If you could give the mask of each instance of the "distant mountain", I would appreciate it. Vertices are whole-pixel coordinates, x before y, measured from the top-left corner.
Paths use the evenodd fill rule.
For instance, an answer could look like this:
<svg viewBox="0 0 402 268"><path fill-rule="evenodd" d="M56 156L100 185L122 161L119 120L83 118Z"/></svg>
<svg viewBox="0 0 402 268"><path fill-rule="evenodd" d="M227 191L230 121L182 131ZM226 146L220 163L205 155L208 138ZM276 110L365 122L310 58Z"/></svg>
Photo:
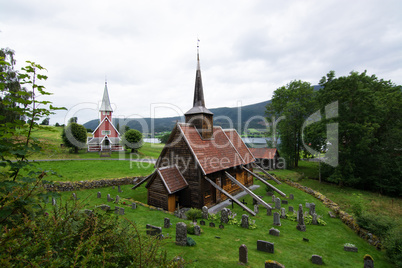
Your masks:
<svg viewBox="0 0 402 268"><path fill-rule="evenodd" d="M265 124L263 120L266 116L265 113L266 105L271 102L270 100L254 104L243 106L239 108L235 107L231 108L227 107L209 109L214 115L214 125L220 126L223 128L234 128L239 130L239 121L241 126L241 130L244 130L246 126L249 128L253 128L260 129L265 128ZM166 118L154 118L154 132L158 132L171 131L177 121L181 121L181 117L170 117ZM150 133L152 129L143 129L141 123L141 122L149 128L151 127L151 118L130 118L125 120L131 129L136 129L142 132ZM94 130L99 124L99 119L94 119L84 124L85 128ZM113 122L116 127L120 124L123 124L123 119L113 119Z"/></svg>

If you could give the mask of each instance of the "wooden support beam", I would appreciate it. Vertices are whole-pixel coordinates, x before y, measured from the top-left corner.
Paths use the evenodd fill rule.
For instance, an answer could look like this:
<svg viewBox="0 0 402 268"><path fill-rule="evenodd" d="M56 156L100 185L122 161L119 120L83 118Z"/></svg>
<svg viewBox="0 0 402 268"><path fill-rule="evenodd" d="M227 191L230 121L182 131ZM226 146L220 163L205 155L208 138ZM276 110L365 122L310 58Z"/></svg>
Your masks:
<svg viewBox="0 0 402 268"><path fill-rule="evenodd" d="M271 209L272 209L272 207L255 194L245 186L238 181L232 176L227 172L225 170L225 175L233 182L236 184L253 197L257 202L261 204L265 207Z"/></svg>
<svg viewBox="0 0 402 268"><path fill-rule="evenodd" d="M236 199L215 183L207 177L205 176L204 178L213 186L220 191L225 195L236 203L253 216L257 215L256 214L246 206Z"/></svg>
<svg viewBox="0 0 402 268"><path fill-rule="evenodd" d="M141 185L151 177L154 173L150 174L150 175L146 177L134 186L130 189L134 189L133 190L135 189Z"/></svg>
<svg viewBox="0 0 402 268"><path fill-rule="evenodd" d="M261 171L271 179L275 181L277 184L281 184L282 183L273 176L267 172L260 166L257 164L253 163L253 167L256 168L260 169Z"/></svg>
<svg viewBox="0 0 402 268"><path fill-rule="evenodd" d="M269 183L265 180L260 177L251 171L244 167L242 168L247 171L250 174L261 181L262 182L281 195L281 196L286 197L286 194L281 191Z"/></svg>

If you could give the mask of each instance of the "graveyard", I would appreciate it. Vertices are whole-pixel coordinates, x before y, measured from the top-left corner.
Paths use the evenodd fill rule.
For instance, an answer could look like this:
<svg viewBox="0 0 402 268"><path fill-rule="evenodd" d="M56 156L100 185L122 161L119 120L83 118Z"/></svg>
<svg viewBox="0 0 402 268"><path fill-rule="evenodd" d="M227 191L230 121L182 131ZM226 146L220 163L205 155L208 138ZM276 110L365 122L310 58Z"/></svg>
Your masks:
<svg viewBox="0 0 402 268"><path fill-rule="evenodd" d="M330 209L312 195L283 183L278 185L271 181L280 191L287 194L286 199L280 196L274 197L275 193L271 191L267 192L265 185L255 180L255 184L261 186L253 192L274 208L269 212L264 206L254 206L253 198L248 195L241 198L242 202L249 208L257 213L255 217L250 215L239 206L235 204L226 206L231 211L224 209L223 213L209 214L208 219L198 218L196 224L189 219L180 218L171 213L146 205L147 193L144 184L133 192L131 184L83 190L61 192L61 197L56 200L56 205L62 206L63 202L76 202L84 209L94 210L98 213L108 213L113 217L117 217L123 221L128 220L134 223L140 232L149 239L162 242L162 248L167 250L169 258L181 257L186 263L187 267L262 267L266 261L268 265L277 262L287 267L313 267L313 262L321 263L326 267L363 267L363 257L369 255L375 260L375 267L392 267L385 257L384 250L380 251L360 237L337 217L332 219L329 214ZM320 224L311 224L312 219L307 216L313 208ZM196 244L192 246L185 245L185 236L192 238ZM199 226L190 228L194 234L187 234L187 230L182 223L188 226ZM344 249L344 244L353 245L352 252ZM249 228L247 229L244 222L247 217ZM185 230L184 234L180 233L180 227ZM52 209L52 205L48 203L48 210ZM301 218L296 218L299 211Z"/></svg>

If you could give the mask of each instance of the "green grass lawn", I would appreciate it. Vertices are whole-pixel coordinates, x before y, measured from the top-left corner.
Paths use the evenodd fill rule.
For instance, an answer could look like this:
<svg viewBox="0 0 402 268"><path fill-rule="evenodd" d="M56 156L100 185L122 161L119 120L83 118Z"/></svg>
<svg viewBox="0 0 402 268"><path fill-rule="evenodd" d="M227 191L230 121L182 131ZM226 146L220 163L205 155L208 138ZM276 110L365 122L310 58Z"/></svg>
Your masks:
<svg viewBox="0 0 402 268"><path fill-rule="evenodd" d="M296 208L300 204L313 201L316 205L316 211L327 222L327 226L317 226L307 225L307 232L301 232L296 229L296 223L285 219L281 219L282 226L278 227L273 226L273 216L267 216L264 208L260 205L260 213L254 217L250 216L250 220L255 220L258 228L253 230L244 229L238 226L228 225L223 229L208 227L209 221L206 221L207 225L202 227L203 232L200 236L190 235L198 244L193 247L182 247L175 245L175 223L182 221L190 223L166 213L140 206L135 211L129 207L133 199L145 203L147 194L144 185L135 190L131 190L131 185L122 186L123 193L117 193L117 188L108 187L99 189L76 191L80 203L90 209L103 203L108 204L114 209L115 203L107 203L106 196L109 192L113 198L118 195L122 198L119 205L125 208L125 215L120 217L134 222L141 232L145 233L145 225L150 224L163 227L163 218L169 217L173 225L169 228L163 228L163 235L171 238L164 240L164 247L168 252L170 258L180 254L186 261L192 261L187 267L241 267L238 263L238 252L241 244L245 244L248 248L248 267L263 267L265 261L270 259L278 261L288 267L313 267L310 259L313 254L322 256L326 267L363 267L363 255L369 254L374 258L376 267L393 267L387 262L383 251L378 251L364 240L359 237L339 219L333 219L328 216L328 209L320 202L313 197L299 190L285 184L274 185L288 195L293 192L295 200L289 200L289 205L283 205L287 210L289 206ZM262 240L273 242L275 246L275 254L256 251L257 240ZM272 204L272 198L266 195L264 185L254 191L266 201ZM358 247L358 253L344 251L342 245L346 243L352 243ZM267 233L272 226L279 229L281 233L279 237L271 236ZM233 210L237 215L237 219L241 220L241 215L246 213L236 205ZM61 194L62 200L71 199L72 192L65 192ZM252 210L252 200L251 196L245 196L245 201ZM99 190L102 194L102 198L98 199L95 195ZM308 238L310 242L304 242L302 238ZM254 184L261 184L257 180ZM216 221L216 227L220 223Z"/></svg>
<svg viewBox="0 0 402 268"><path fill-rule="evenodd" d="M79 161L69 160L64 161L55 161L37 162L37 167L46 170L50 170L55 172L62 177L60 177L53 175L46 176L45 179L53 181L73 181L92 180L108 178L116 178L140 176L146 176L153 172L154 168L154 164L150 163L134 162L130 161L106 160L83 160Z"/></svg>

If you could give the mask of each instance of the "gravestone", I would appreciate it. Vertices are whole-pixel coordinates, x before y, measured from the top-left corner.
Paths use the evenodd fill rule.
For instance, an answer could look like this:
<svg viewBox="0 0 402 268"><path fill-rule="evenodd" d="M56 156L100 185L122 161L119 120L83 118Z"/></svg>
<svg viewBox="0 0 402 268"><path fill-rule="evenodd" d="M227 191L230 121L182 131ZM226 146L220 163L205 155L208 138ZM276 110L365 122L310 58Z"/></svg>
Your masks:
<svg viewBox="0 0 402 268"><path fill-rule="evenodd" d="M374 262L373 258L369 255L365 255L364 258L364 268L374 268Z"/></svg>
<svg viewBox="0 0 402 268"><path fill-rule="evenodd" d="M311 257L312 263L319 265L322 265L323 263L322 257L318 255L312 255L312 259Z"/></svg>
<svg viewBox="0 0 402 268"><path fill-rule="evenodd" d="M260 251L266 252L269 253L274 253L274 244L266 241L260 240L258 240L257 243L257 250Z"/></svg>
<svg viewBox="0 0 402 268"><path fill-rule="evenodd" d="M222 224L220 224L219 227L219 229L224 229L224 225Z"/></svg>
<svg viewBox="0 0 402 268"><path fill-rule="evenodd" d="M358 252L358 248L354 246L344 246L344 251L353 252Z"/></svg>
<svg viewBox="0 0 402 268"><path fill-rule="evenodd" d="M288 209L289 213L294 213L294 207L293 206L289 206Z"/></svg>
<svg viewBox="0 0 402 268"><path fill-rule="evenodd" d="M329 216L332 218L336 218L336 216L332 211L328 211Z"/></svg>
<svg viewBox="0 0 402 268"><path fill-rule="evenodd" d="M271 196L275 193L272 192L267 192L267 196Z"/></svg>
<svg viewBox="0 0 402 268"><path fill-rule="evenodd" d="M307 242L309 242L309 239L307 238L303 238L302 241Z"/></svg>
<svg viewBox="0 0 402 268"><path fill-rule="evenodd" d="M221 222L224 223L228 223L229 221L229 214L228 209L224 208L223 210L222 208L221 215Z"/></svg>
<svg viewBox="0 0 402 268"><path fill-rule="evenodd" d="M72 196L74 200L78 200L77 199L76 193L73 193Z"/></svg>
<svg viewBox="0 0 402 268"><path fill-rule="evenodd" d="M122 193L121 187L122 186L118 185L118 192L121 193Z"/></svg>
<svg viewBox="0 0 402 268"><path fill-rule="evenodd" d="M115 188L115 186L112 186L113 191Z"/></svg>
<svg viewBox="0 0 402 268"><path fill-rule="evenodd" d="M253 206L257 205L258 203L258 201L257 200L253 198Z"/></svg>
<svg viewBox="0 0 402 268"><path fill-rule="evenodd" d="M275 198L275 209L276 209L280 210L281 208L281 202L280 198Z"/></svg>
<svg viewBox="0 0 402 268"><path fill-rule="evenodd" d="M136 209L137 207L137 205L134 201L131 205L131 206L132 209Z"/></svg>
<svg viewBox="0 0 402 268"><path fill-rule="evenodd" d="M248 250L245 244L242 244L239 248L239 262L243 264L247 264L248 260Z"/></svg>
<svg viewBox="0 0 402 268"><path fill-rule="evenodd" d="M272 202L275 202L275 197L276 199L275 195L272 195Z"/></svg>
<svg viewBox="0 0 402 268"><path fill-rule="evenodd" d="M52 205L55 206L56 204L56 200L53 196L52 198Z"/></svg>
<svg viewBox="0 0 402 268"><path fill-rule="evenodd" d="M289 194L289 199L294 200L294 195L293 194Z"/></svg>
<svg viewBox="0 0 402 268"><path fill-rule="evenodd" d="M162 228L160 227L155 226L148 224L146 226L146 234L152 236L157 236L157 238L161 239L162 237Z"/></svg>
<svg viewBox="0 0 402 268"><path fill-rule="evenodd" d="M120 198L117 194L115 202L116 204L119 203Z"/></svg>
<svg viewBox="0 0 402 268"><path fill-rule="evenodd" d="M198 236L201 234L201 229L199 225L195 225L194 228L194 234Z"/></svg>
<svg viewBox="0 0 402 268"><path fill-rule="evenodd" d="M310 208L311 203L306 202L305 205L306 208Z"/></svg>
<svg viewBox="0 0 402 268"><path fill-rule="evenodd" d="M209 227L215 227L215 223L214 222L210 222L209 225Z"/></svg>
<svg viewBox="0 0 402 268"><path fill-rule="evenodd" d="M317 215L315 212L312 216L312 224L314 225L318 225L318 222Z"/></svg>
<svg viewBox="0 0 402 268"><path fill-rule="evenodd" d="M164 228L170 228L170 218L166 218L168 217L164 218Z"/></svg>
<svg viewBox="0 0 402 268"><path fill-rule="evenodd" d="M313 215L313 214L317 213L315 211L315 203L312 203L310 204L309 213L312 217Z"/></svg>
<svg viewBox="0 0 402 268"><path fill-rule="evenodd" d="M101 192L97 192L97 198L101 198Z"/></svg>
<svg viewBox="0 0 402 268"><path fill-rule="evenodd" d="M299 204L299 209L297 213L298 213L298 223L296 228L298 229L296 230L302 231L306 231L306 227L304 221L303 208L301 204Z"/></svg>
<svg viewBox="0 0 402 268"><path fill-rule="evenodd" d="M281 213L280 218L281 218L285 219L286 217L286 213L285 208L281 208Z"/></svg>
<svg viewBox="0 0 402 268"><path fill-rule="evenodd" d="M107 194L107 201L110 202L111 202L111 199L110 194Z"/></svg>
<svg viewBox="0 0 402 268"><path fill-rule="evenodd" d="M115 211L114 212L115 214L119 214L120 208L116 206L115 207Z"/></svg>
<svg viewBox="0 0 402 268"><path fill-rule="evenodd" d="M249 227L249 219L248 215L244 214L242 216L241 223L241 227L244 228L248 229Z"/></svg>
<svg viewBox="0 0 402 268"><path fill-rule="evenodd" d="M287 204L286 205L288 204L288 200L281 200L282 205L283 204Z"/></svg>
<svg viewBox="0 0 402 268"><path fill-rule="evenodd" d="M186 246L187 242L187 227L185 223L184 222L180 222L176 224L176 244L180 246Z"/></svg>
<svg viewBox="0 0 402 268"><path fill-rule="evenodd" d="M119 211L120 216L121 215L122 215L126 214L124 213L124 209L122 206Z"/></svg>
<svg viewBox="0 0 402 268"><path fill-rule="evenodd" d="M267 215L270 216L272 215L272 209L268 207L267 210Z"/></svg>
<svg viewBox="0 0 402 268"><path fill-rule="evenodd" d="M259 212L259 205L257 204L255 205L254 206L254 211L257 215Z"/></svg>
<svg viewBox="0 0 402 268"><path fill-rule="evenodd" d="M280 231L278 229L272 228L269 230L269 234L275 236L279 236L280 235Z"/></svg>
<svg viewBox="0 0 402 268"><path fill-rule="evenodd" d="M277 226L281 226L279 213L278 212L274 212L273 217L274 215L273 220L273 225Z"/></svg>
<svg viewBox="0 0 402 268"><path fill-rule="evenodd" d="M106 205L107 204L103 204L99 206L102 210L106 211L110 210L110 206Z"/></svg>
<svg viewBox="0 0 402 268"><path fill-rule="evenodd" d="M208 208L205 206L203 206L202 209L202 218L204 219L208 219Z"/></svg>
<svg viewBox="0 0 402 268"><path fill-rule="evenodd" d="M205 221L203 220L201 220L200 223L200 225L204 226L205 225Z"/></svg>
<svg viewBox="0 0 402 268"><path fill-rule="evenodd" d="M265 262L265 268L285 268L285 266L280 263L276 261L270 260L269 260Z"/></svg>

